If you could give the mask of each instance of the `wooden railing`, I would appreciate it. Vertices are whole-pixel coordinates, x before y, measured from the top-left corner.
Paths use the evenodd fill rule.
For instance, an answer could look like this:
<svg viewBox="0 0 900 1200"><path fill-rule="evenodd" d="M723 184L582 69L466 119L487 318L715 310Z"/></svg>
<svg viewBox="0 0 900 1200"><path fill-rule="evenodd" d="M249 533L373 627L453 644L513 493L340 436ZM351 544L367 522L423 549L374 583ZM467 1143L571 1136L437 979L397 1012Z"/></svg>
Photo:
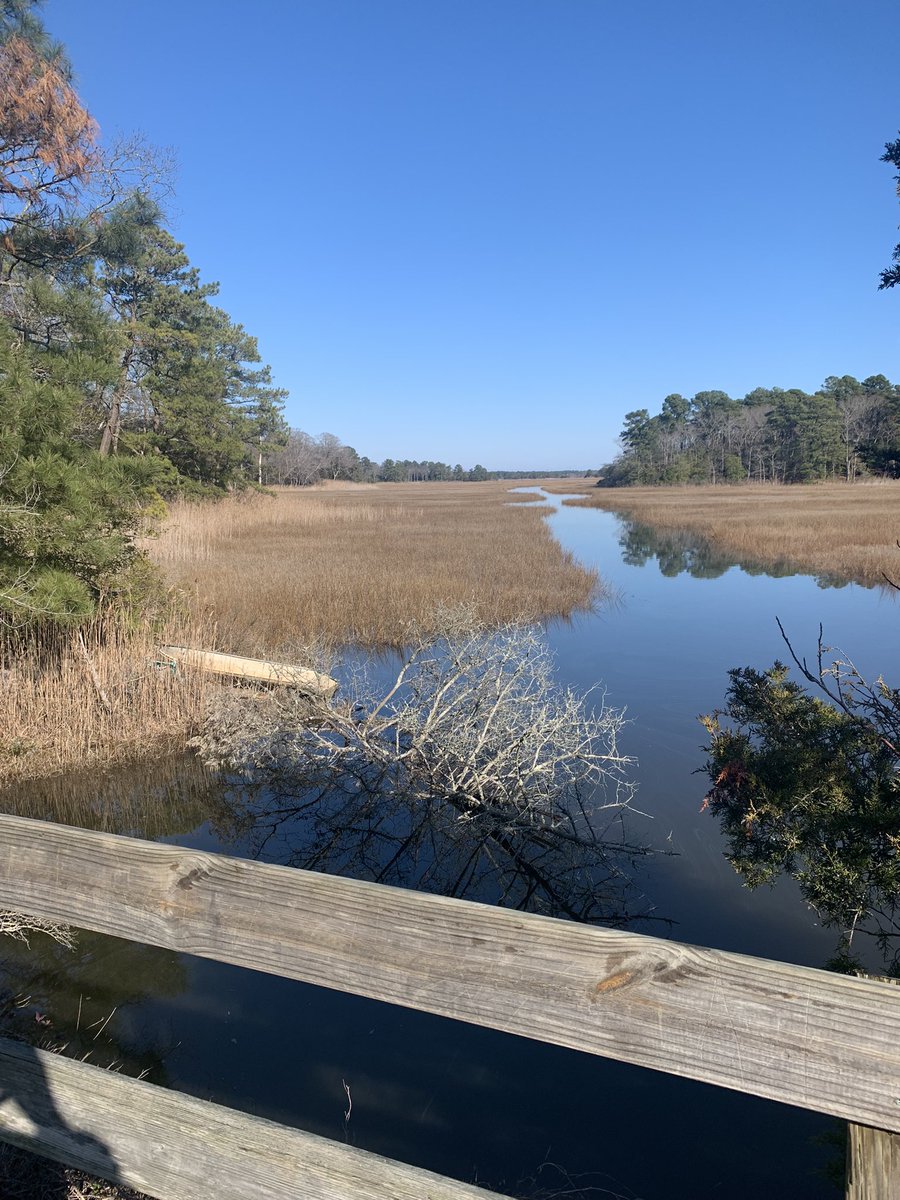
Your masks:
<svg viewBox="0 0 900 1200"><path fill-rule="evenodd" d="M0 815L0 907L348 992L703 1081L840 1117L860 1127L852 1143L850 1197L859 1200L899 1195L900 1069L900 987L847 976L378 885ZM12 1043L0 1043L0 1137L167 1200L243 1197L372 1198L485 1198L489 1193L294 1130Z"/></svg>

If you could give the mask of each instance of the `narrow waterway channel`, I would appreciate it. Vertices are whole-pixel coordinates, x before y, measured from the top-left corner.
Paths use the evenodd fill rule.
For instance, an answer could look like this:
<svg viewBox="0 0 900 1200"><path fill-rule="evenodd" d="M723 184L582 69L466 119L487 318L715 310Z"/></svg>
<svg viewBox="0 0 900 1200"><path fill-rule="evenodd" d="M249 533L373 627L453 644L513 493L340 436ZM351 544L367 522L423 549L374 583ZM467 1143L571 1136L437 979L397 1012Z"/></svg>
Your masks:
<svg viewBox="0 0 900 1200"><path fill-rule="evenodd" d="M59 948L10 949L4 966L9 989L26 995L52 1037L68 1043L68 1052L119 1065L158 1082L518 1196L622 1196L633 1200L808 1199L840 1194L823 1173L841 1158L841 1125L826 1118L717 1089L468 1026L206 961L84 934L74 955ZM634 758L639 791L628 831L634 839L671 853L636 862L638 888L661 922L651 932L689 942L821 967L834 948L835 934L820 928L790 882L751 894L725 861L717 823L701 809L704 732L696 717L722 703L731 666L766 666L785 653L774 618L778 616L801 652L813 653L818 626L868 673L891 676L898 659L897 607L892 594L851 585L833 588L804 576L773 577L723 561L688 539L663 539L599 510L563 506L552 496L551 524L562 545L599 570L615 596L594 614L555 624L548 632L562 683L583 690L602 684L606 703L629 712L620 748ZM19 790L2 805L28 815L278 861L302 860L313 832L290 822L269 839L257 821L259 798L244 796L188 759L80 781L70 779ZM346 1084L352 1091L352 1117L345 1122ZM352 873L352 853L336 867Z"/></svg>
<svg viewBox="0 0 900 1200"><path fill-rule="evenodd" d="M709 780L703 773L705 731L696 718L723 705L730 668L749 666L762 669L790 658L775 620L779 618L798 655L814 662L820 622L825 643L853 661L867 678L896 679L900 665L900 612L895 591L800 575L783 568L777 577L752 564L741 565L687 537L659 536L648 528L605 511L560 505L550 518L556 537L581 560L597 567L615 597L594 616L555 626L549 633L563 679L580 689L602 679L611 704L625 707L632 723L623 736L623 749L639 758L637 807L651 815L649 841L676 851L678 858L653 861L648 886L659 912L677 922L672 936L688 942L813 966L823 966L835 948L836 932L821 929L788 880L750 893L723 857L723 843L715 820L699 810Z"/></svg>

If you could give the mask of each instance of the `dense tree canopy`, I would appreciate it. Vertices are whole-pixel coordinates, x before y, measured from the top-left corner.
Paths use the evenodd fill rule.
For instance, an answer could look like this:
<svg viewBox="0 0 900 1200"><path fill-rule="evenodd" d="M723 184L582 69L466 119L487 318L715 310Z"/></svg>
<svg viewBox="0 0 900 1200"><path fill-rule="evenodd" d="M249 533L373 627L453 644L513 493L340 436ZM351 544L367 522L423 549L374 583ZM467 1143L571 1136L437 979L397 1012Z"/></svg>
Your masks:
<svg viewBox="0 0 900 1200"><path fill-rule="evenodd" d="M849 481L866 474L893 477L900 475L900 388L882 375L872 375L861 381L847 375L828 377L819 391L810 394L798 389L758 388L738 400L721 391L704 391L689 399L677 394L666 396L656 416L643 408L626 413L620 457L602 472L606 486L637 484L726 483L745 481L792 483L841 478Z"/></svg>
<svg viewBox="0 0 900 1200"><path fill-rule="evenodd" d="M130 587L137 531L163 498L179 491L213 494L260 481L265 460L284 441L283 398L260 359L255 339L212 302L218 285L204 282L168 229L143 157L104 150L95 124L72 86L65 54L51 43L30 0L0 0L0 561L0 624L81 619L101 600Z"/></svg>

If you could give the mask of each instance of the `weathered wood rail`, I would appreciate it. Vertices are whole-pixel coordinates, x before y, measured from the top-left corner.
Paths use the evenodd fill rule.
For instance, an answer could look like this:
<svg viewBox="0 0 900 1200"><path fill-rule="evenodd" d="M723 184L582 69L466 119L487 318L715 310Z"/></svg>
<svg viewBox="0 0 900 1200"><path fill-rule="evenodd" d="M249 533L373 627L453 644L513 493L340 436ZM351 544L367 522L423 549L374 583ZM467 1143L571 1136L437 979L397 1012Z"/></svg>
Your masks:
<svg viewBox="0 0 900 1200"><path fill-rule="evenodd" d="M900 1194L867 1181L866 1163L879 1164L884 1180L897 1173L896 1133L900 1132L900 987L623 932L598 929L468 902L0 815L0 907L353 993L680 1075L840 1117L885 1134L855 1139L855 1200ZM116 1163L117 1178L164 1200L211 1196L330 1197L485 1197L484 1192L210 1105L30 1050L24 1063L7 1044L0 1052L0 1073L34 1067L62 1115L36 1145L16 1122L10 1102L21 1082L5 1088L0 1108L0 1137L29 1141L33 1149L104 1174L102 1154L88 1165L73 1155L99 1144ZM205 1175L215 1190L208 1192L188 1173L202 1143ZM129 1127L121 1111L130 1104L141 1114ZM73 1145L72 1128L91 1135ZM76 1082L83 1071L92 1071L90 1083ZM78 1105L75 1092L91 1099Z"/></svg>

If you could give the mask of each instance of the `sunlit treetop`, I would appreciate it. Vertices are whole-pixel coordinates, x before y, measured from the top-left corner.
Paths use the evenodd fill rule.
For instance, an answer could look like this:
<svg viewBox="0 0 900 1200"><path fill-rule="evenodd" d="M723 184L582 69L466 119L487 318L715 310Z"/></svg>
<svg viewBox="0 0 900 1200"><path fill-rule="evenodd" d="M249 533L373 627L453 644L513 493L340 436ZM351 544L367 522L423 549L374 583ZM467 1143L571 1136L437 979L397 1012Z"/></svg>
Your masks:
<svg viewBox="0 0 900 1200"><path fill-rule="evenodd" d="M893 254L894 265L882 271L881 276L880 289L892 287L900 283L900 243L895 248ZM900 137L895 141L886 143L885 152L882 156L881 161L887 162L900 169ZM897 191L900 196L900 173L895 177L897 184Z"/></svg>

